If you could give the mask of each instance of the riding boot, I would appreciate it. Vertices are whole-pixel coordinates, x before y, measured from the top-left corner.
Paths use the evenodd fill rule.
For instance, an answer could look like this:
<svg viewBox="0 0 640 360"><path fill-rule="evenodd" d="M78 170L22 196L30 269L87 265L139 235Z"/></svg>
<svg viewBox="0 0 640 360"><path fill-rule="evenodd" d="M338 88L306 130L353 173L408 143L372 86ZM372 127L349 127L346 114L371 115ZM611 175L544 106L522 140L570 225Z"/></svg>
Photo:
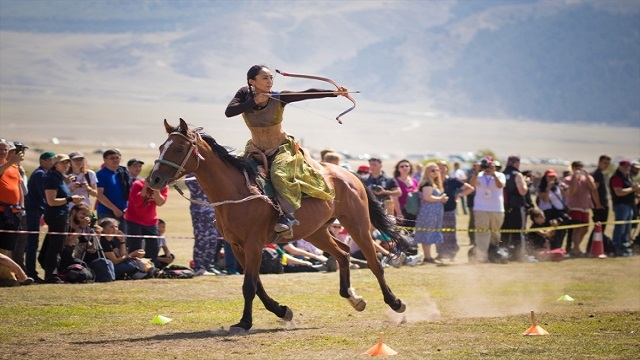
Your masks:
<svg viewBox="0 0 640 360"><path fill-rule="evenodd" d="M295 225L299 225L299 221L295 219L292 213L282 213L282 214L279 218L277 223L274 228L275 231L279 233L291 231L292 227Z"/></svg>

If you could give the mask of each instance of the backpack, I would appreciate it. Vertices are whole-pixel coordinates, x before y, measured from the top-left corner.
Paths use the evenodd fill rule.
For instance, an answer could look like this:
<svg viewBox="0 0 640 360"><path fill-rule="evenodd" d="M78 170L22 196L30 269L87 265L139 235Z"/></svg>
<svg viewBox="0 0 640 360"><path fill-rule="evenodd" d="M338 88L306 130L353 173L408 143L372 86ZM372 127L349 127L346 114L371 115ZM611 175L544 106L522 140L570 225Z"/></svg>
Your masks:
<svg viewBox="0 0 640 360"><path fill-rule="evenodd" d="M100 239L95 236L92 237L93 245L96 249L98 253L98 258L94 260L89 264L89 268L93 270L95 274L95 282L108 282L115 281L115 270L113 262L111 260L107 259L100 243ZM83 256L83 260L86 253L86 248Z"/></svg>
<svg viewBox="0 0 640 360"><path fill-rule="evenodd" d="M193 270L187 267L178 265L171 265L164 268L159 271L157 276L158 278L177 279L188 279L192 278L196 275Z"/></svg>
<svg viewBox="0 0 640 360"><path fill-rule="evenodd" d="M83 261L78 259L74 259L74 261L63 270L59 275L62 280L69 283L84 283L93 282L95 278L93 271L87 267Z"/></svg>
<svg viewBox="0 0 640 360"><path fill-rule="evenodd" d="M268 248L262 248L262 260L260 268L260 274L281 274L285 271L282 263L282 256L276 249Z"/></svg>

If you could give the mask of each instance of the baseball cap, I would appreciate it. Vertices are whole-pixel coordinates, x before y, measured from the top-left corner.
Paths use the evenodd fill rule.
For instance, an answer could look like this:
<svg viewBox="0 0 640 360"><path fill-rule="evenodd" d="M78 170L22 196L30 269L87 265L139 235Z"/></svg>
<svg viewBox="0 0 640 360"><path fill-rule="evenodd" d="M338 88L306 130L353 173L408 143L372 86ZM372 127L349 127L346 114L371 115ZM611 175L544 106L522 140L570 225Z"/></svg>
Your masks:
<svg viewBox="0 0 640 360"><path fill-rule="evenodd" d="M552 169L549 169L545 171L544 175L547 176L553 176L557 177L557 175L556 171Z"/></svg>
<svg viewBox="0 0 640 360"><path fill-rule="evenodd" d="M66 154L60 153L62 154L57 154L53 159L54 164L55 164L59 162L66 161L70 161L70 159L68 155Z"/></svg>
<svg viewBox="0 0 640 360"><path fill-rule="evenodd" d="M373 156L368 159L369 162L373 161L382 162L381 158L376 156Z"/></svg>
<svg viewBox="0 0 640 360"><path fill-rule="evenodd" d="M139 163L143 165L144 163L143 161L137 158L133 158L131 159L127 162L127 166L131 166L136 163Z"/></svg>
<svg viewBox="0 0 640 360"><path fill-rule="evenodd" d="M369 173L370 171L370 167L367 165L360 165L357 170L358 173L362 172L365 173Z"/></svg>
<svg viewBox="0 0 640 360"><path fill-rule="evenodd" d="M53 158L57 155L54 152L50 151L46 151L42 153L39 158L41 160L48 160Z"/></svg>
<svg viewBox="0 0 640 360"><path fill-rule="evenodd" d="M636 161L633 161L631 164L632 167L638 169L640 169L640 162Z"/></svg>
<svg viewBox="0 0 640 360"><path fill-rule="evenodd" d="M12 142L8 141L4 139L0 139L0 144L4 144L8 146L8 150L14 150L15 148L15 144Z"/></svg>
<svg viewBox="0 0 640 360"><path fill-rule="evenodd" d="M619 162L619 166L624 166L631 165L631 162L628 160L624 159Z"/></svg>
<svg viewBox="0 0 640 360"><path fill-rule="evenodd" d="M70 159L85 158L84 154L82 152L76 151L72 151L74 152L69 153L69 155L68 155Z"/></svg>
<svg viewBox="0 0 640 360"><path fill-rule="evenodd" d="M24 150L29 148L27 145L20 141L15 141L13 142L15 147L22 146Z"/></svg>

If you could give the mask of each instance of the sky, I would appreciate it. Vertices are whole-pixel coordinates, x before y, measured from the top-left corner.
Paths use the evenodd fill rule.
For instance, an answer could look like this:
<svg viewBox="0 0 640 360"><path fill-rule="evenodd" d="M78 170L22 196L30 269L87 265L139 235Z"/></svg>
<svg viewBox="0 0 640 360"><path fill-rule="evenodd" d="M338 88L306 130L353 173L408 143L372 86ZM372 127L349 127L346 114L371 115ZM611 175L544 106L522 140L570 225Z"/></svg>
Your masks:
<svg viewBox="0 0 640 360"><path fill-rule="evenodd" d="M391 153L463 152L486 148L548 156L565 153L566 131L551 135L552 147L513 150L532 134L505 141L498 136L507 127L537 128L530 120L516 119L456 119L441 108L428 84L430 69L446 68L478 31L494 28L506 20L487 13L498 8L517 10L524 16L540 16L579 1L152 1L74 1L0 0L0 135L27 137L40 141L55 137L71 142L136 145L163 142L162 118L175 122L181 116L194 125L203 126L222 143L241 146L250 134L240 118L225 119L224 108L238 88L244 85L247 68L257 63L289 72L324 76L362 94L356 94L357 108L343 118L345 125L339 127L333 118L351 105L346 99L325 99L301 103L287 110L284 127L311 147L332 147L356 152ZM588 126L584 141L626 155L640 154L636 133ZM328 83L277 77L275 89L301 90L310 87L332 88ZM422 43L440 32L446 32L452 43L438 51L421 47ZM619 1L614 11L637 8L637 2ZM497 137L479 140L476 135L483 129ZM617 139L600 139L610 131ZM451 133L453 140L438 134Z"/></svg>

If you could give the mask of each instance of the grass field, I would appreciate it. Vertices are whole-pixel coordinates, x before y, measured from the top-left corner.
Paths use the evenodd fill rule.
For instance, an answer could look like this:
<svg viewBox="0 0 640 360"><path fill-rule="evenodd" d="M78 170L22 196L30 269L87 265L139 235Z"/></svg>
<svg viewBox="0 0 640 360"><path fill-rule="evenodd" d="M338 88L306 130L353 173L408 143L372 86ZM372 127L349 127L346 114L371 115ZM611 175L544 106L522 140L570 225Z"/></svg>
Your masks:
<svg viewBox="0 0 640 360"><path fill-rule="evenodd" d="M262 276L265 287L274 298L294 310L294 323L285 324L264 309L258 299L254 304L254 328L245 336L229 336L221 329L239 321L242 309L241 276L204 277L187 280L166 280L122 281L108 284L62 285L41 285L18 288L0 288L0 326L1 359L81 359L351 359L366 356L361 354L377 342L380 333L384 333L386 344L399 352L398 358L431 358L454 359L480 358L609 359L637 359L640 349L640 257L601 260L587 259L568 260L558 263L512 263L505 265L468 265L466 259L469 239L464 231L458 236L462 247L458 261L447 266L424 265L413 268L386 269L388 284L409 306L404 316L394 313L385 305L374 277L368 270L352 271L352 284L368 302L367 310L359 314L338 295L338 275L334 273L294 274ZM193 247L189 203L171 188L168 203L159 209L159 214L167 223L168 242L179 264L188 265ZM540 325L551 333L546 338L520 335L531 325L528 313L535 310ZM150 324L156 314L174 319L166 325ZM149 149L142 155L148 166L158 151ZM575 302L557 302L565 293L575 298ZM457 227L466 227L468 217L461 215ZM90 162L95 165L100 159L94 155Z"/></svg>
<svg viewBox="0 0 640 360"><path fill-rule="evenodd" d="M285 324L264 309L258 299L254 304L254 328L245 336L230 336L221 330L240 319L242 307L241 276L203 277L187 280L165 280L121 281L107 284L47 285L0 289L0 341L2 345L1 359L125 359L342 359L365 358L360 354L377 343L380 332L385 334L385 343L399 352L398 358L430 358L453 359L481 358L602 359L636 359L640 353L640 257L601 260L589 259L568 260L558 263L512 263L505 265L470 265L465 262L467 246L463 246L458 262L445 266L424 265L412 268L387 268L386 275L391 289L409 305L404 316L394 313L385 305L374 277L368 270L352 271L352 284L368 302L367 310L359 314L338 295L338 273L291 274L262 276L266 289L277 300L295 310L293 323ZM188 203L172 190L167 205L159 211L168 224L169 244L182 264L188 264L193 244L191 239L175 239L170 236L190 236L191 230ZM551 334L539 337L521 335L530 325L530 310L536 311L539 324ZM150 322L158 314L174 319L166 325L155 325ZM574 302L555 301L565 293L575 298ZM461 233L461 244L468 244L466 235Z"/></svg>

